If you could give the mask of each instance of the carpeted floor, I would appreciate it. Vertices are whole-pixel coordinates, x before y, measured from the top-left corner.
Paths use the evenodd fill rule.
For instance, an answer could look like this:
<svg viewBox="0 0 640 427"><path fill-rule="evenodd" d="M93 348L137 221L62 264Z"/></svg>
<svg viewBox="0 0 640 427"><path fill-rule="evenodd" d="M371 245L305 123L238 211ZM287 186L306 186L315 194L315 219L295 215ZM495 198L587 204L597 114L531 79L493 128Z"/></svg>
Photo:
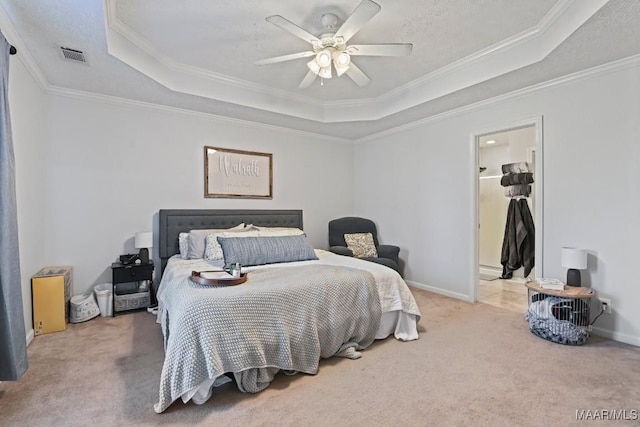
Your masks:
<svg viewBox="0 0 640 427"><path fill-rule="evenodd" d="M70 324L66 331L37 337L29 348L30 368L21 381L0 383L0 426L129 426L133 425L316 426L380 425L385 426L527 426L582 425L575 413L602 415L601 410L615 410L631 419L640 409L640 349L595 337L584 346L572 347L554 344L533 336L521 314L482 304L472 304L413 289L423 314L420 340L406 343L390 338L374 343L359 360L335 358L322 361L317 375L278 376L269 388L255 395L240 393L231 383L216 390L212 399L202 406L175 402L163 415L154 412L163 357L161 332L153 315L142 311L113 318L97 318L82 324ZM626 425L638 425L636 421L618 421Z"/></svg>

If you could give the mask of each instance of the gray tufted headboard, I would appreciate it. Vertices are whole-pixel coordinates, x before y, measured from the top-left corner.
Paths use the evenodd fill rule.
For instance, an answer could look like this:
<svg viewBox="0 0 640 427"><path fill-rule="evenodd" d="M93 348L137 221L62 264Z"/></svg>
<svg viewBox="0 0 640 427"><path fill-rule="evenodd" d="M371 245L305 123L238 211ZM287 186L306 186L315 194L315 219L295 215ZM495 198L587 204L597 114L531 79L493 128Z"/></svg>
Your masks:
<svg viewBox="0 0 640 427"><path fill-rule="evenodd" d="M233 210L178 209L174 210L159 210L159 254L161 261L161 273L163 273L169 258L174 255L179 253L178 238L179 233L195 229L221 229L233 227L241 223L273 227L292 227L303 229L302 210Z"/></svg>

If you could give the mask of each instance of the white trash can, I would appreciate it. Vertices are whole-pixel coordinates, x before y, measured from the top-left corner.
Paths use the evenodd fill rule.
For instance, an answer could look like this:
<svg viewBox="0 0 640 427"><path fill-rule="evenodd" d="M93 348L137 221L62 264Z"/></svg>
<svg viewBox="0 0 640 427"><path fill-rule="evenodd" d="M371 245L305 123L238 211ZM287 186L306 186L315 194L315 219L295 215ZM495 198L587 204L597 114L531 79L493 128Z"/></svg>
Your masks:
<svg viewBox="0 0 640 427"><path fill-rule="evenodd" d="M105 317L112 316L113 312L112 283L105 283L94 286L94 289L100 312L101 317Z"/></svg>

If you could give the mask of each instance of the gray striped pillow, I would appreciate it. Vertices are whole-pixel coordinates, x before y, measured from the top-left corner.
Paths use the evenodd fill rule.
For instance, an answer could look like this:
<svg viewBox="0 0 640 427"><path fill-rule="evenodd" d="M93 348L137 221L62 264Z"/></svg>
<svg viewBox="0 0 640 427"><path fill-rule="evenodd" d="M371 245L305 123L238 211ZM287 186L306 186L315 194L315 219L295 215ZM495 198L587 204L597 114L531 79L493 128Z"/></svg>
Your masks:
<svg viewBox="0 0 640 427"><path fill-rule="evenodd" d="M218 237L218 241L223 251L225 263L239 263L244 266L262 265L267 264L318 259L305 234L296 236L245 237Z"/></svg>

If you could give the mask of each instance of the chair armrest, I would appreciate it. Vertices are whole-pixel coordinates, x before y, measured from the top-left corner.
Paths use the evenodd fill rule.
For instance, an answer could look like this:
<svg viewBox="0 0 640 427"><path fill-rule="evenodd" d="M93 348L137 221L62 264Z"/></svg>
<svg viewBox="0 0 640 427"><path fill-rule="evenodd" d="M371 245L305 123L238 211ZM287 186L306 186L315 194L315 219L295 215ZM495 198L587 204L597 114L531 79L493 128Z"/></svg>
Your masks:
<svg viewBox="0 0 640 427"><path fill-rule="evenodd" d="M392 260L398 263L398 257L400 248L398 246L381 244L377 246L378 257L387 258Z"/></svg>
<svg viewBox="0 0 640 427"><path fill-rule="evenodd" d="M330 252L340 255L349 256L353 257L353 253L352 250L347 247L339 246L331 246L329 249Z"/></svg>

